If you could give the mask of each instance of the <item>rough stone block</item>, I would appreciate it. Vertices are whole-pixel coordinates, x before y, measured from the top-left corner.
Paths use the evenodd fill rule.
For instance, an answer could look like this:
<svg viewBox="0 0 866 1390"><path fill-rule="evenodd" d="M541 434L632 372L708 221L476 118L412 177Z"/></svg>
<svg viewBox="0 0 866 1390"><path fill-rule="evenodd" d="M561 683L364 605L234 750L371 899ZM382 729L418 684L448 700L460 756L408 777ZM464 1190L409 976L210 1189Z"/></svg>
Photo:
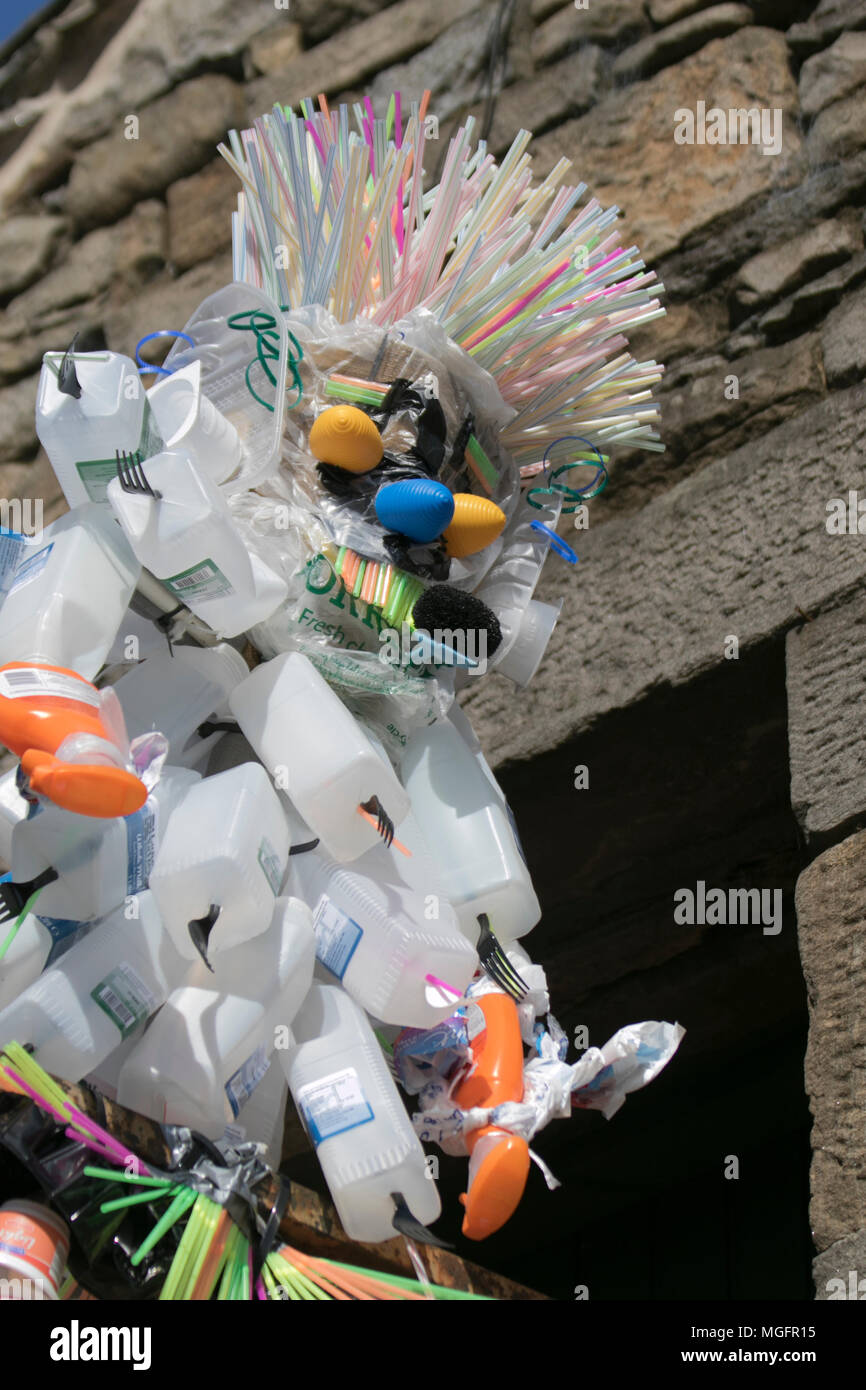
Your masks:
<svg viewBox="0 0 866 1390"><path fill-rule="evenodd" d="M801 58L829 45L845 30L861 30L866 28L866 11L861 0L821 0L816 8L808 18L792 25L787 31L786 37L795 55Z"/></svg>
<svg viewBox="0 0 866 1390"><path fill-rule="evenodd" d="M26 215L7 219L0 226L0 298L5 298L21 291L43 274L49 264L65 224L62 218L37 215Z"/></svg>
<svg viewBox="0 0 866 1390"><path fill-rule="evenodd" d="M841 385L860 380L866 375L866 290L862 289L849 296L829 314L824 326L823 341L825 364L828 382L832 385Z"/></svg>
<svg viewBox="0 0 866 1390"><path fill-rule="evenodd" d="M199 169L212 158L216 144L225 137L228 130L244 123L243 89L222 75L207 75L185 83L137 113L139 138L127 139L122 131L92 143L75 159L68 186L67 211L79 227L86 228L116 220L141 199L158 194L176 180Z"/></svg>
<svg viewBox="0 0 866 1390"><path fill-rule="evenodd" d="M825 852L806 869L797 882L796 899L800 951L808 992L810 1021L805 1073L813 1120L810 1216L814 1242L819 1252L866 1226L866 953L862 948L866 928L866 833L860 832Z"/></svg>
<svg viewBox="0 0 866 1390"><path fill-rule="evenodd" d="M466 12L465 0L441 0L433 6L426 0L401 0L355 25L350 29L351 43L341 31L290 61L281 71L248 84L246 88L248 119L270 110L275 101L295 105L302 98L314 93L338 94L359 86L372 75L390 65L403 61L432 42L452 24L457 23Z"/></svg>
<svg viewBox="0 0 866 1390"><path fill-rule="evenodd" d="M451 25L425 48L404 62L384 68L365 87L376 111L384 111L393 91L416 94L428 88L432 93L429 112L443 122L456 112L461 112L473 102L489 65L489 44L496 11L492 4L476 5L468 3L462 17Z"/></svg>
<svg viewBox="0 0 866 1390"><path fill-rule="evenodd" d="M802 235L775 245L753 257L742 266L735 280L735 302L742 311L749 311L795 289L808 279L822 274L863 248L863 239L861 230L849 219L829 219L805 231Z"/></svg>
<svg viewBox="0 0 866 1390"><path fill-rule="evenodd" d="M565 6L538 26L532 41L532 55L536 65L543 65L557 59L567 52L576 49L584 42L606 44L621 43L647 32L649 25L642 0L590 0L586 8L578 9L572 4Z"/></svg>
<svg viewBox="0 0 866 1390"><path fill-rule="evenodd" d="M866 97L861 89L827 106L817 116L808 136L808 148L811 160L816 163L848 158L866 148Z"/></svg>
<svg viewBox="0 0 866 1390"><path fill-rule="evenodd" d="M831 47L809 58L801 69L799 83L800 105L805 115L812 116L866 84L866 32L848 32L842 34Z"/></svg>
<svg viewBox="0 0 866 1390"><path fill-rule="evenodd" d="M829 834L866 813L866 719L864 715L864 691L866 687L866 599L858 596L837 609L823 614L788 634L786 647L792 806L807 838ZM827 537L836 549L863 545L859 533ZM847 490L840 497L848 504Z"/></svg>
<svg viewBox="0 0 866 1390"><path fill-rule="evenodd" d="M847 1299L862 1300L866 1295L866 1230L860 1230L835 1242L813 1260L813 1272L817 1302Z"/></svg>
<svg viewBox="0 0 866 1390"><path fill-rule="evenodd" d="M727 214L743 213L800 181L803 171L801 140L796 128L797 96L784 37L771 29L748 28L725 39L716 39L675 67L607 97L584 116L558 127L534 143L536 172L545 175L562 155L573 159L577 172L603 204L617 203L626 213L627 236L635 240L649 261L668 254ZM781 154L766 155L755 144L676 144L677 110L695 110L699 98L724 110L762 108L783 110Z"/></svg>
<svg viewBox="0 0 866 1390"><path fill-rule="evenodd" d="M168 224L168 257L178 272L184 271L231 245L231 213L235 210L237 196L241 186L237 176L220 155L199 172L175 183L167 190Z"/></svg>
<svg viewBox="0 0 866 1390"><path fill-rule="evenodd" d="M34 416L38 376L28 377L0 390L0 462L24 459L34 453L38 446Z"/></svg>
<svg viewBox="0 0 866 1390"><path fill-rule="evenodd" d="M803 331L804 326L815 322L836 306L848 291L856 289L866 278L866 253L860 252L833 269L806 284L762 315L759 321L760 333L771 343ZM856 380L857 372L851 377Z"/></svg>
<svg viewBox="0 0 866 1390"><path fill-rule="evenodd" d="M712 6L683 18L663 29L643 38L620 54L614 62L613 71L616 78L627 80L651 74L676 62L699 49L712 40L726 36L754 22L753 12L745 4L725 3Z"/></svg>

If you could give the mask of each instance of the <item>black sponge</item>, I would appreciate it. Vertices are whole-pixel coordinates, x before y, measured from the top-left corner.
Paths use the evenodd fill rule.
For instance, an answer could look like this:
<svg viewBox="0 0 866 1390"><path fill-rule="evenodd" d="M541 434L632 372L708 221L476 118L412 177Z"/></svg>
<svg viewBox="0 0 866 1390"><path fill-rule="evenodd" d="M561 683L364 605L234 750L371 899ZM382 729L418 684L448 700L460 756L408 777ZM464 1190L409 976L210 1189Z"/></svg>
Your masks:
<svg viewBox="0 0 866 1390"><path fill-rule="evenodd" d="M431 633L437 629L454 631L485 630L487 635L487 652L491 656L501 644L502 636L500 624L494 612L484 603L473 595L446 584L430 586L416 602L413 611L415 628Z"/></svg>

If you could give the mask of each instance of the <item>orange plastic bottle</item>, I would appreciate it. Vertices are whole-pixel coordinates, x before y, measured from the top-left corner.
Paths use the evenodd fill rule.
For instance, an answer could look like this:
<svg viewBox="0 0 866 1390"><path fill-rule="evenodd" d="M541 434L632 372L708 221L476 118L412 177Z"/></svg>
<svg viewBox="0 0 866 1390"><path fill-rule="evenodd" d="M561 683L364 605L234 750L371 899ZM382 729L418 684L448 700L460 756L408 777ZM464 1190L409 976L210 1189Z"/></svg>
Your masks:
<svg viewBox="0 0 866 1390"><path fill-rule="evenodd" d="M0 741L21 760L21 766L31 790L63 808L84 815L106 818L128 815L142 807L147 795L145 785L123 765L123 755L100 716L100 694L91 683L69 669L30 662L12 662L0 667ZM90 763L65 761L54 755L67 738L78 734L91 736L103 745L99 755L105 760Z"/></svg>
<svg viewBox="0 0 866 1390"><path fill-rule="evenodd" d="M465 1210L462 1232L469 1239L482 1240L502 1227L514 1212L523 1194L530 1167L529 1147L526 1139L489 1125L468 1134L467 1140L470 1156L470 1178L467 1193L460 1198ZM455 1088L454 1098L460 1109L491 1108L506 1101L521 1101L523 1097L523 1049L516 1003L505 994L489 993L473 1001L473 1006L483 1014L485 1027L469 1042L476 1066L472 1074Z"/></svg>

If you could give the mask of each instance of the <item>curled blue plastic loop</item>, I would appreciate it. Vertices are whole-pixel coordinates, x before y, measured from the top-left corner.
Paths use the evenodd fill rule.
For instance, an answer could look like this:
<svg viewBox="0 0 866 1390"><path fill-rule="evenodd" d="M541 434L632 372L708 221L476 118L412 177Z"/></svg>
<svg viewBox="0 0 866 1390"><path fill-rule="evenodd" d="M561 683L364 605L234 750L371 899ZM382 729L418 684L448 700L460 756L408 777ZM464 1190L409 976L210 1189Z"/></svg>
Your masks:
<svg viewBox="0 0 866 1390"><path fill-rule="evenodd" d="M544 523L539 521L534 521L530 524L532 529L546 536L550 543L550 548L570 564L573 565L579 562L579 558L572 548L554 531Z"/></svg>
<svg viewBox="0 0 866 1390"><path fill-rule="evenodd" d="M140 349L145 343L159 338L170 337L183 339L191 347L196 347L195 341L189 335L177 330L159 330L145 335L138 342L135 349L136 361L138 365L139 375L144 375L152 373L167 376L172 375L172 370L159 365L146 362L140 355Z"/></svg>
<svg viewBox="0 0 866 1390"><path fill-rule="evenodd" d="M566 436L553 441L545 451L543 458L544 472L542 476L549 486L531 488L526 496L528 504L540 510L545 504L534 500L535 497L549 497L559 495L564 499L571 499L571 504L562 506L563 515L572 513L584 502L598 495L607 484L608 476L604 458L596 446L586 439L578 436ZM561 475L579 467L586 467L589 461L577 459L559 466L551 474L548 459L551 450L559 445L571 442L576 442L584 445L595 454L599 461L596 474L591 483L582 488L574 488L555 482Z"/></svg>

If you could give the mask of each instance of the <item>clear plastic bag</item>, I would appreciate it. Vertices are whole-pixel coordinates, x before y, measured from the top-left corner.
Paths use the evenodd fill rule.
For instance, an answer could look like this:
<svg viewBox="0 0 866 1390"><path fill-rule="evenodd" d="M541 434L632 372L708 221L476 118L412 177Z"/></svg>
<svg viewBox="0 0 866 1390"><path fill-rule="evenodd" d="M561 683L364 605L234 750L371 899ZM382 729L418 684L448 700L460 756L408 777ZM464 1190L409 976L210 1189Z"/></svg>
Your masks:
<svg viewBox="0 0 866 1390"><path fill-rule="evenodd" d="M288 412L280 470L258 490L275 505L289 504L291 511L317 516L325 537L338 547L345 546L375 561L395 563L395 552L385 544L386 529L377 521L373 500L380 485L406 478L436 478L454 492L470 492L490 499L509 517L519 498L519 479L516 467L499 442L499 430L514 413L504 403L492 378L449 340L432 314L418 310L387 331L362 320L341 326L321 306L311 306L286 316L286 324L304 352L299 367L304 392L297 406ZM352 404L364 409L381 428L385 460L367 474L347 474L318 463L309 450L310 428L325 409L337 404ZM474 589L499 550L497 542L474 555L445 564L445 572L423 576ZM346 387L334 377L391 386L397 382L384 411L378 405L335 394ZM482 470L466 461L468 434L476 436L486 461ZM410 551L411 562L424 567L428 556Z"/></svg>

